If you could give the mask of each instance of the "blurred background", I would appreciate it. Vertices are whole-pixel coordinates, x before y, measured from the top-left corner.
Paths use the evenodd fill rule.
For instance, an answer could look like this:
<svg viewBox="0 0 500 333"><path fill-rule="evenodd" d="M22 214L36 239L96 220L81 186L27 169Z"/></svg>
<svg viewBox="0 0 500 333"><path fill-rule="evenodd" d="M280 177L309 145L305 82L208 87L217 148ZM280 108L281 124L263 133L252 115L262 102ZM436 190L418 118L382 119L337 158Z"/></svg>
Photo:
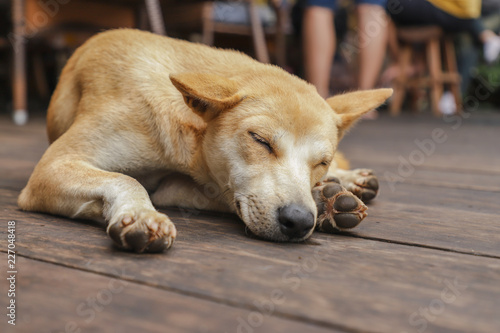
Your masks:
<svg viewBox="0 0 500 333"><path fill-rule="evenodd" d="M93 35L103 30L124 27L142 29L169 36L226 48L238 49L263 62L273 63L315 84L322 95L329 95L344 91L380 87L394 87L397 93L384 111L396 115L402 112L433 112L436 116L464 111L498 110L500 105L500 66L497 58L500 51L500 0L462 1L480 8L480 12L466 17L458 15L446 5L446 0L422 1L422 9L429 4L459 19L479 21L484 29L494 34L488 50L485 42L466 29L453 29L438 21L409 22L407 18L396 15L408 8L405 1L353 1L349 0L325 1L262 0L248 1L142 0L0 0L0 114L18 113L16 123L23 124L27 119L24 114L44 114L62 68L75 49ZM315 77L314 71L326 74L325 79ZM314 8L319 8L319 16L314 16ZM367 3L367 14L360 10Z"/></svg>

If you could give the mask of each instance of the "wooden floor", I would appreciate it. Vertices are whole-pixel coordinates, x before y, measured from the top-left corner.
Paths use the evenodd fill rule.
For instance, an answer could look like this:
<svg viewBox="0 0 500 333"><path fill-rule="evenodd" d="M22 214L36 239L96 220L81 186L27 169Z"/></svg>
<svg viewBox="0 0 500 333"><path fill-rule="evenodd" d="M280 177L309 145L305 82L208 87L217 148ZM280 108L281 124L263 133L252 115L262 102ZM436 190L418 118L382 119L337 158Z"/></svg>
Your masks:
<svg viewBox="0 0 500 333"><path fill-rule="evenodd" d="M16 290L17 317L15 329L6 321L7 255L1 256L0 332L362 332L479 332L492 333L500 331L500 113L496 112L445 121L428 117L407 115L394 119L384 116L377 121L360 123L342 142L341 148L357 167L374 168L382 180L380 196L369 207L367 219L352 232L338 235L316 234L305 244L279 244L257 240L245 235L243 224L235 216L167 210L177 226L178 238L173 249L163 254L141 255L115 250L100 224L20 211L16 208L16 198L47 145L43 119L34 119L26 127L14 127L6 116L0 117L0 251L7 251L7 221L16 220L17 279Z"/></svg>

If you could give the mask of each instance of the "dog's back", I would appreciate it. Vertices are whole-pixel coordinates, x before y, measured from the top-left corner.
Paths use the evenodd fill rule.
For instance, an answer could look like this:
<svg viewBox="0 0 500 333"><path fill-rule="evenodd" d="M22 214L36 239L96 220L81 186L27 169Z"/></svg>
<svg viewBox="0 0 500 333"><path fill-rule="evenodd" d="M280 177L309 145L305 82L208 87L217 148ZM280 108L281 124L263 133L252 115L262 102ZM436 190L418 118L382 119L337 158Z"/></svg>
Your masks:
<svg viewBox="0 0 500 333"><path fill-rule="evenodd" d="M233 76L236 68L246 67L249 71L256 66L256 62L247 56L235 51L219 50L202 45L159 36L138 30L121 29L106 32L96 35L79 48L71 57L63 70L58 84L50 102L47 117L47 129L49 140L52 143L70 128L82 109L86 112L103 112L102 106L89 108L88 104L99 99L95 96L112 96L127 100L128 110L121 105L118 111L122 116L129 111L133 111L135 118L141 110L134 107L139 105L138 99L146 100L150 103L159 103L163 100L171 100L171 96L178 93L169 80L169 73L189 72L193 68L204 68L209 72L227 77ZM84 94L92 98L81 101ZM83 109L79 106L82 102L87 104ZM157 69L152 72L151 67Z"/></svg>

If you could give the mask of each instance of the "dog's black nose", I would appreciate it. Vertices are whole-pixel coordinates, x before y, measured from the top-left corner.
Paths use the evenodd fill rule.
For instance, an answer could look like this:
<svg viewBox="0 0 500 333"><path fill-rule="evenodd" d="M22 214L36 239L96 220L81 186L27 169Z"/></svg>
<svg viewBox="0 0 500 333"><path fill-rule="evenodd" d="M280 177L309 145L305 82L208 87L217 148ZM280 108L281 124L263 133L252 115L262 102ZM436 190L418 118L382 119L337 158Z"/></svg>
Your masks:
<svg viewBox="0 0 500 333"><path fill-rule="evenodd" d="M278 219L280 224L280 229L282 233L286 235L292 239L295 238L301 238L305 236L314 226L314 214L304 207L296 204L291 204L286 206L282 207L278 210L279 215Z"/></svg>

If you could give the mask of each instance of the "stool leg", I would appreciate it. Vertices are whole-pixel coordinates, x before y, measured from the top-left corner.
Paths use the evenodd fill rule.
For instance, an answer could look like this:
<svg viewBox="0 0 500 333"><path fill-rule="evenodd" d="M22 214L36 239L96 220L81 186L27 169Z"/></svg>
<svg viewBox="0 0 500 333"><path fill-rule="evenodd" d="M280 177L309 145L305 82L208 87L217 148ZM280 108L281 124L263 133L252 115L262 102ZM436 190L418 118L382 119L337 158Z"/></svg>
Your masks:
<svg viewBox="0 0 500 333"><path fill-rule="evenodd" d="M164 21L160 3L159 0L145 0L146 9L151 29L155 33L161 35L166 35Z"/></svg>
<svg viewBox="0 0 500 333"><path fill-rule="evenodd" d="M13 39L13 61L14 65L13 74L13 101L14 109L13 120L18 125L25 125L28 119L27 100L27 85L26 62L26 38L24 34L25 32L25 1L12 1Z"/></svg>
<svg viewBox="0 0 500 333"><path fill-rule="evenodd" d="M450 38L445 38L444 41L445 65L446 69L449 74L455 76L450 79L450 90L454 96L457 107L457 113L461 113L462 109L462 98L460 88L460 83L461 79L458 73L458 70L456 62L456 56L454 47L453 42Z"/></svg>
<svg viewBox="0 0 500 333"><path fill-rule="evenodd" d="M288 12L286 8L286 2L276 5L275 5L273 1L273 7L275 11L277 17L275 39L276 47L276 62L279 67L285 68L286 64L286 39L285 30L287 19Z"/></svg>
<svg viewBox="0 0 500 333"><path fill-rule="evenodd" d="M33 54L33 72L38 92L41 98L45 100L50 96L47 77L45 70L43 61L42 56L39 51Z"/></svg>
<svg viewBox="0 0 500 333"><path fill-rule="evenodd" d="M439 108L439 101L442 96L443 90L442 70L441 63L440 45L438 39L433 39L428 42L426 46L427 60L430 74L431 84L431 102L432 110L435 116L441 116Z"/></svg>
<svg viewBox="0 0 500 333"><path fill-rule="evenodd" d="M401 111L402 105L405 97L406 91L406 84L408 79L407 74L411 59L412 51L410 45L405 45L400 48L400 53L398 61L399 70L400 72L398 77L395 81L394 92L390 108L390 112L392 116L398 115Z"/></svg>
<svg viewBox="0 0 500 333"><path fill-rule="evenodd" d="M203 24L202 31L203 38L202 40L204 44L212 46L214 42L214 15L213 10L214 12L214 6L213 2L206 2L203 4L202 15L202 26Z"/></svg>
<svg viewBox="0 0 500 333"><path fill-rule="evenodd" d="M266 43L265 36L260 18L258 14L257 7L254 0L249 0L248 7L249 5L249 13L252 32L252 36L257 59L261 62L265 63L269 63L269 57Z"/></svg>

